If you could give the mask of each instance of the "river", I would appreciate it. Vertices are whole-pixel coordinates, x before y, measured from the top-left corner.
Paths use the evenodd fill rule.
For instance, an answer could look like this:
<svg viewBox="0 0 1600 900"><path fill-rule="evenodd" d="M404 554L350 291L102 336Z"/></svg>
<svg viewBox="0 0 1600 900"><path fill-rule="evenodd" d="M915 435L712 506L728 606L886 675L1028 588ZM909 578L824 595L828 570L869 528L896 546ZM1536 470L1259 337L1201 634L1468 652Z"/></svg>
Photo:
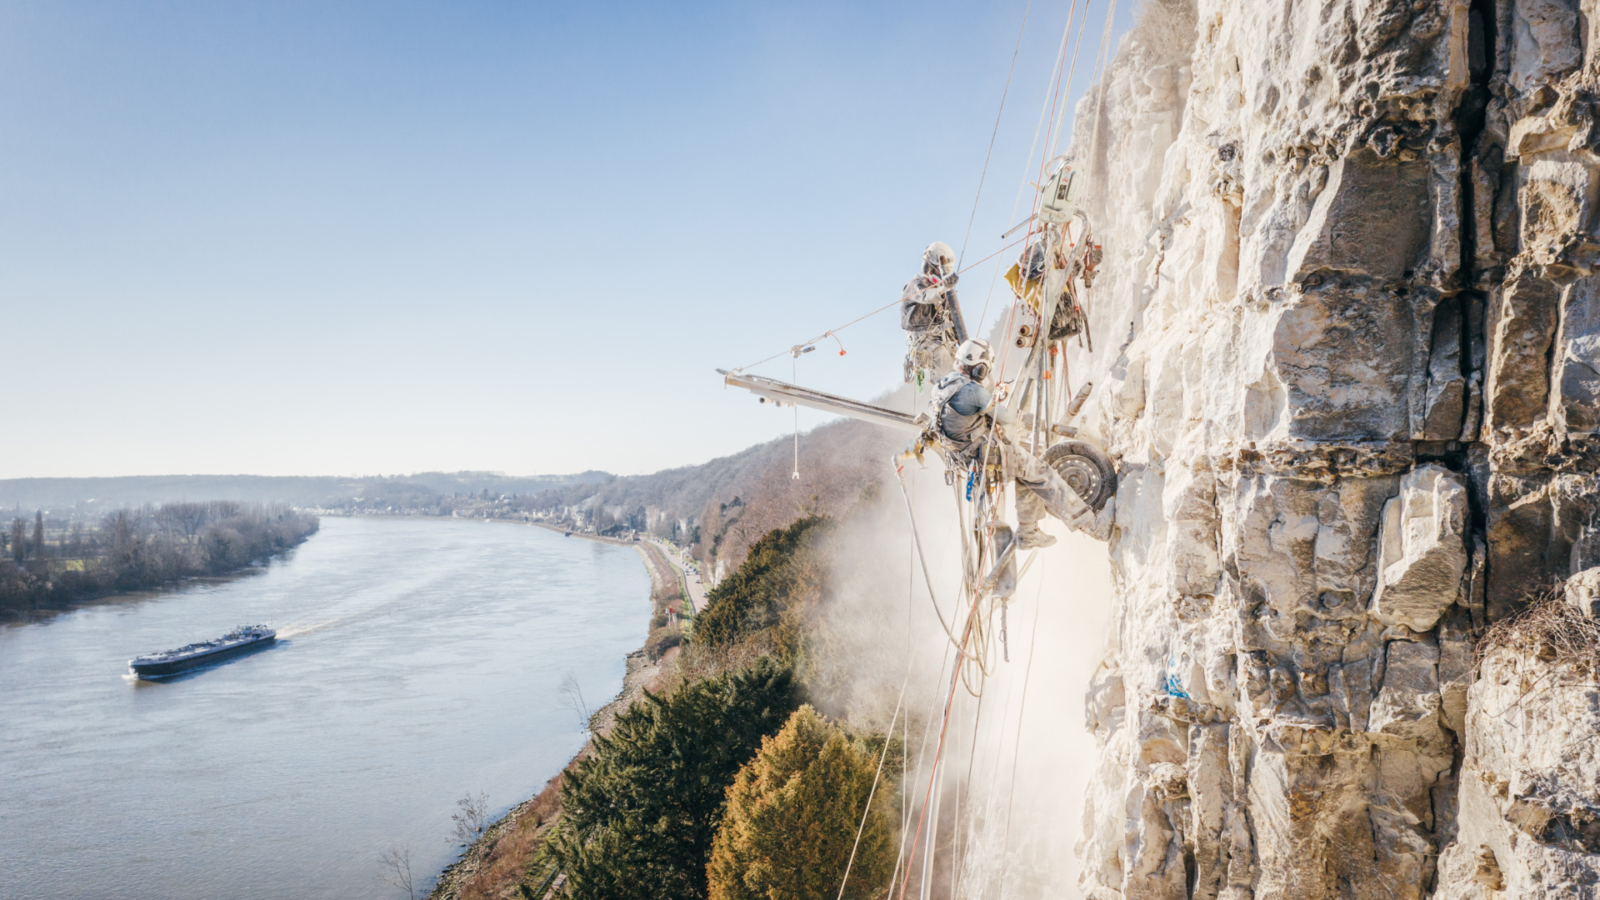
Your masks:
<svg viewBox="0 0 1600 900"><path fill-rule="evenodd" d="M403 898L380 880L379 855L396 846L410 848L419 888L458 853L449 839L456 800L483 791L496 815L538 791L585 742L576 714L563 702L562 683L572 674L592 708L621 689L625 654L641 645L649 621L649 577L636 551L507 523L324 518L321 531L286 557L242 578L75 610L39 623L0 627L0 899L65 898ZM258 622L277 626L281 640L271 648L163 684L128 679L129 657L221 635L233 625Z"/></svg>

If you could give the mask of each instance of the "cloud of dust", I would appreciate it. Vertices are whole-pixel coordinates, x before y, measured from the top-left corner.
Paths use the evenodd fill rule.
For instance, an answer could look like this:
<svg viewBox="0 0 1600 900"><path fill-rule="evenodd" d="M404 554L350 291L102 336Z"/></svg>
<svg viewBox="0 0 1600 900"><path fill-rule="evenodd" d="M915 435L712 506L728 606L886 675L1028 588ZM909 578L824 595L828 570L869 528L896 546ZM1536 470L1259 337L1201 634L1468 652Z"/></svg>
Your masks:
<svg viewBox="0 0 1600 900"><path fill-rule="evenodd" d="M1094 763L1094 740L1084 727L1084 692L1105 648L1111 593L1106 546L1048 519L1044 527L1059 538L1056 546L1031 553L1034 557L1004 611L1004 645L998 606L985 623L987 676L969 665L966 682L955 689L938 774L932 768L956 653L941 625L916 558L905 501L891 477L871 507L840 527L833 593L817 626L813 703L856 727L881 731L888 727L905 683L904 708L894 727L907 746L907 782L900 798L909 843L934 783L907 897L1076 897L1078 864L1073 849L1081 833L1083 804ZM958 640L964 623L965 602L960 595L961 546L954 489L944 484L942 467L931 460L925 470L908 463L905 470L938 607Z"/></svg>

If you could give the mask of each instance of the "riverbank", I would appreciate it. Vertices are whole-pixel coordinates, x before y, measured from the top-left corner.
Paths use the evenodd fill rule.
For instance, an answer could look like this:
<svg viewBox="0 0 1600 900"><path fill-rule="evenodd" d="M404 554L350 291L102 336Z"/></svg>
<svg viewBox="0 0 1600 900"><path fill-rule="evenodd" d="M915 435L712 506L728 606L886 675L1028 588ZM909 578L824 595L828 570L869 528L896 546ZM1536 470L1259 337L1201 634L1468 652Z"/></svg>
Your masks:
<svg viewBox="0 0 1600 900"><path fill-rule="evenodd" d="M58 607L16 611L0 610L0 627L45 623L56 616L97 607L133 604L162 599L175 593L221 587L263 574L273 562L284 560L295 547L269 558L266 563L250 565L240 570L226 574L182 577L159 587L113 591L76 599Z"/></svg>
<svg viewBox="0 0 1600 900"><path fill-rule="evenodd" d="M562 776L559 772L548 781L540 793L514 806L507 814L488 827L459 860L443 869L428 896L429 900L483 900L507 898L542 898L560 884L531 870L560 813L560 788ZM668 647L661 646L679 633L675 619L684 601L676 571L659 547L647 542L625 541L576 533L572 535L608 543L637 546L651 579L651 624L644 646L627 654L623 685L616 697L593 713L589 720L591 739L563 768L564 772L594 751L593 735L609 735L618 715L643 698L646 689L656 694L670 687L678 651L675 641Z"/></svg>
<svg viewBox="0 0 1600 900"><path fill-rule="evenodd" d="M178 503L107 513L97 526L86 528L81 520L68 526L37 513L31 541L21 517L13 522L6 557L0 557L0 623L31 623L83 606L143 598L192 584L217 583L249 573L297 548L319 530L319 518L292 509L247 506L226 500L207 503Z"/></svg>
<svg viewBox="0 0 1600 900"><path fill-rule="evenodd" d="M570 537L577 537L602 543L638 547L651 573L653 584L658 577L677 584L680 597L688 609L688 615L692 616L705 609L705 589L698 580L691 584L688 572L672 562L664 546L657 539L618 539L587 532L574 532L540 522L527 523ZM683 608L675 607L671 611L676 615L683 615ZM646 551L647 546L657 552L651 553ZM659 565L661 572L656 570Z"/></svg>
<svg viewBox="0 0 1600 900"><path fill-rule="evenodd" d="M634 550L572 542L530 529L472 527L462 522L327 518L320 533L289 556L245 578L191 586L132 603L93 605L37 625L0 627L0 716L14 740L0 741L0 770L10 776L0 803L0 896L61 900L81 897L271 900L281 897L395 898L379 856L392 849L409 850L419 888L460 855L449 816L464 793L488 795L493 818L539 790L586 742L560 688L569 675L597 707L623 684L626 655L646 638L650 581ZM283 638L272 648L162 684L125 679L127 658L219 634L240 622L272 624Z"/></svg>

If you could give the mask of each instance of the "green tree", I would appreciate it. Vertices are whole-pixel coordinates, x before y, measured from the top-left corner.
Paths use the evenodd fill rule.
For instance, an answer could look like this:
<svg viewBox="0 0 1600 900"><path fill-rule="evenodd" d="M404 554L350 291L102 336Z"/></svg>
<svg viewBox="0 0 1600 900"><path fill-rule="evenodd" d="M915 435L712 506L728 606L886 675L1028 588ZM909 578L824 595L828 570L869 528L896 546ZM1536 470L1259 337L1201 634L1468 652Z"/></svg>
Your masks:
<svg viewBox="0 0 1600 900"><path fill-rule="evenodd" d="M708 870L710 900L835 900L848 867L850 876L842 896L862 900L879 895L888 885L895 862L894 822L887 803L893 792L880 783L874 796L872 789L879 757L866 744L852 739L807 705L799 708L776 736L764 740L757 756L741 770L728 792L727 809L715 840ZM861 823L870 795L873 809Z"/></svg>
<svg viewBox="0 0 1600 900"><path fill-rule="evenodd" d="M44 552L44 527L42 511L36 511L36 519L32 544L32 556L37 559L43 558Z"/></svg>
<svg viewBox="0 0 1600 900"><path fill-rule="evenodd" d="M577 900L623 900L651 898L701 900L707 896L706 868L717 827L721 820L727 787L758 749L762 738L778 730L798 705L798 687L790 670L765 659L746 669L686 684L664 697L651 694L618 716L610 736L595 736L594 752L566 773L562 788L563 811L561 837L552 851L567 873L566 895Z"/></svg>
<svg viewBox="0 0 1600 900"><path fill-rule="evenodd" d="M768 533L752 546L742 566L707 593L707 609L696 618L693 640L710 647L725 646L761 631L772 630L780 655L792 657L799 638L799 622L791 614L820 592L826 567L818 546L831 530L831 519L810 516Z"/></svg>

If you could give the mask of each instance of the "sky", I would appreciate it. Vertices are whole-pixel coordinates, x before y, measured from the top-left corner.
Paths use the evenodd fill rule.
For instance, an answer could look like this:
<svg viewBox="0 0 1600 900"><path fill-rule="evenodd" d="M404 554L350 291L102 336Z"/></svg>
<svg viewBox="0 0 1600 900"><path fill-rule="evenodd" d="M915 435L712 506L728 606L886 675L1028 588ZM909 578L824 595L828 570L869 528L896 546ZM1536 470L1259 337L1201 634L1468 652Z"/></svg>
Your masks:
<svg viewBox="0 0 1600 900"><path fill-rule="evenodd" d="M530 475L599 469L629 475L702 462L790 432L795 418L723 385L714 369L746 366L895 301L929 241L946 240L970 263L1000 250L999 234L1024 215L1042 150L1029 155L1072 2L621 3L461 2L0 2L0 359L7 387L0 411L0 478L188 473L369 474L471 469ZM893 308L842 331L792 367L800 384L867 399L899 383L905 341ZM1089 87L1107 0L1083 0L1075 19L1087 24L1071 93ZM964 274L961 300L970 322L982 313L993 265ZM788 355L750 371L789 379ZM999 127L995 125L1020 29L1021 43ZM1137 4L1123 0L1112 34L1125 30ZM801 429L829 417L802 410ZM1010 300L1001 283L988 315Z"/></svg>

